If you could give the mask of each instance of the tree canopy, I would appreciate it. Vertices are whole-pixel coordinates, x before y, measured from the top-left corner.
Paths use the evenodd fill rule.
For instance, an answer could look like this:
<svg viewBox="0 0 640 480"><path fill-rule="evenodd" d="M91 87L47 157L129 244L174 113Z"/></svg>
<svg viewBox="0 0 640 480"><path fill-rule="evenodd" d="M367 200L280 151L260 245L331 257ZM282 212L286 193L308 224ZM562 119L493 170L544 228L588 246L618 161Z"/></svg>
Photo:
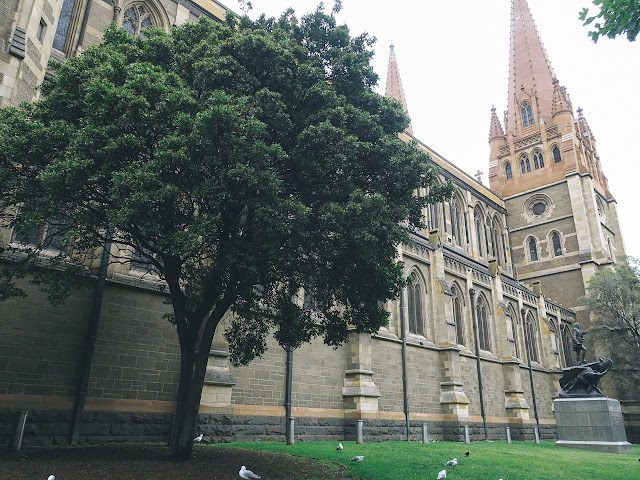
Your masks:
<svg viewBox="0 0 640 480"><path fill-rule="evenodd" d="M589 311L596 316L594 326L590 329L599 339L604 340L610 348L614 363L622 367L617 371L622 371L628 381L630 371L635 375L634 382L640 386L640 263L632 256L618 261L611 270L598 271L589 281L586 302Z"/></svg>
<svg viewBox="0 0 640 480"><path fill-rule="evenodd" d="M35 248L10 244L15 263L3 265L6 295L22 294L10 268L41 259L37 252L53 241L63 241L65 253L54 259L54 281L47 284L53 302L68 296L79 273L92 274L100 250L114 233L110 262L143 264L161 279L173 310L169 319L176 327L182 352L177 428L171 441L174 458L189 458L207 360L215 330L228 311L234 312L226 334L233 363L247 363L265 350L267 334L273 333L281 345L295 347L319 335L332 347L346 341L349 331L373 332L389 321L383 302L396 298L403 284L402 269L395 260L398 243L408 242L411 229L423 226L422 208L450 196L452 185L434 183L437 173L426 154L397 136L409 123L399 104L372 91L378 79L370 64L374 39L365 34L354 37L321 9L298 20L290 9L279 19L228 18L225 24L205 20L173 28L170 34L154 28L137 38L114 26L106 30L103 43L56 67L55 76L42 86L43 101L0 111L0 160L3 220L22 238L38 238ZM314 302L291 302L303 290ZM417 187L429 187L428 196L413 195Z"/></svg>
<svg viewBox="0 0 640 480"><path fill-rule="evenodd" d="M600 9L595 15L590 16L588 8L583 8L579 15L579 19L583 21L585 26L593 24L594 29L588 33L595 44L602 35L612 39L619 35L626 34L627 38L631 42L635 40L640 30L640 3L636 0L593 0L593 4Z"/></svg>

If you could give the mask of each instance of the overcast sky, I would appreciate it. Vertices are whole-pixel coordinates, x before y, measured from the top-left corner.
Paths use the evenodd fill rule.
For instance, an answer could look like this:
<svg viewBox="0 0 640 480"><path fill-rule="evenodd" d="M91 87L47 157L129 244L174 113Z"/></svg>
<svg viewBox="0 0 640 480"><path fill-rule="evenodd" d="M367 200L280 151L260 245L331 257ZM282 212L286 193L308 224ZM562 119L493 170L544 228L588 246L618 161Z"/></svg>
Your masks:
<svg viewBox="0 0 640 480"><path fill-rule="evenodd" d="M366 31L377 38L373 65L380 78L378 91L384 94L390 42L394 45L414 135L441 155L470 174L483 170L483 182L488 185L488 137L491 106L495 104L500 120L507 105L510 0L458 0L454 2L429 0L342 0L343 9L337 16L338 21L349 26L353 36ZM575 110L581 107L595 137L604 174L608 177L611 192L617 200L621 226L627 254L640 258L640 216L633 213L640 196L640 159L637 139L640 131L635 124L640 116L640 96L638 90L640 75L640 41L629 43L624 36L613 40L604 38L594 45L577 16L582 7L593 7L591 0L527 0L553 68L561 84L566 86ZM290 5L299 16L315 9L319 0L252 0L253 9L250 14L254 19L261 13L277 17ZM331 9L333 0L324 1L327 11ZM239 12L238 6L227 0L227 5Z"/></svg>

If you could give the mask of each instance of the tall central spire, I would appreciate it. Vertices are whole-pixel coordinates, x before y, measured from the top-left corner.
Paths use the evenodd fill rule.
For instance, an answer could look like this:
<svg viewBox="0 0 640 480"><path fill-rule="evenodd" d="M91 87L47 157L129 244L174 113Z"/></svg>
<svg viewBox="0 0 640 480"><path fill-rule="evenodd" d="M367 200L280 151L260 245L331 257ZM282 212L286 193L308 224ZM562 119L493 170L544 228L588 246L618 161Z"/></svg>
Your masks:
<svg viewBox="0 0 640 480"><path fill-rule="evenodd" d="M385 96L389 98L394 98L402 104L404 112L408 113L407 105L401 81L393 44L390 44L390 51L386 85ZM409 133L413 135L411 124L405 129Z"/></svg>
<svg viewBox="0 0 640 480"><path fill-rule="evenodd" d="M539 116L546 124L551 124L555 74L541 41L526 0L512 0L511 15L511 29L509 79L507 125L505 125L507 131L515 135L516 129L516 116L520 111L519 106L524 94L536 96Z"/></svg>

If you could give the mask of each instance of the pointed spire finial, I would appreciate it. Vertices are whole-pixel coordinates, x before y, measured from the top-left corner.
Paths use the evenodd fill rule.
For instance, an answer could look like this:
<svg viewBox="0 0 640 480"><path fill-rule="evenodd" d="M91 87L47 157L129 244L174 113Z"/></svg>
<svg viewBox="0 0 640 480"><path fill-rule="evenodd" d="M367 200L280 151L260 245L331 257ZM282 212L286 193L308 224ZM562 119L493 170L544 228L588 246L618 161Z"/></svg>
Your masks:
<svg viewBox="0 0 640 480"><path fill-rule="evenodd" d="M385 95L386 97L395 99L401 103L405 112L408 113L407 105L400 77L399 69L398 67L394 49L394 44L390 43L390 51L388 68ZM412 135L413 135L411 124L405 130Z"/></svg>

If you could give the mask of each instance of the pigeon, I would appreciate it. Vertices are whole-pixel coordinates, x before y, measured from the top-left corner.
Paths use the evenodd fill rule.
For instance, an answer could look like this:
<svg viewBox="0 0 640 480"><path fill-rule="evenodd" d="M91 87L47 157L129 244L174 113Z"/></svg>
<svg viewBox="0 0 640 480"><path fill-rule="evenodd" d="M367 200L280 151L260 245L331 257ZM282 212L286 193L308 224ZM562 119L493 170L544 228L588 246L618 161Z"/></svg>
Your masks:
<svg viewBox="0 0 640 480"><path fill-rule="evenodd" d="M261 477L255 474L251 471L246 469L247 468L243 465L240 470L239 473L240 478L247 480L256 479L260 479Z"/></svg>
<svg viewBox="0 0 640 480"><path fill-rule="evenodd" d="M55 480L55 476L54 475L50 475L47 480Z"/></svg>
<svg viewBox="0 0 640 480"><path fill-rule="evenodd" d="M364 458L364 456L356 456L352 458L349 460L358 463L362 462Z"/></svg>
<svg viewBox="0 0 640 480"><path fill-rule="evenodd" d="M203 434L201 433L199 436L195 437L193 441L196 442L201 442L203 438Z"/></svg>
<svg viewBox="0 0 640 480"><path fill-rule="evenodd" d="M446 479L446 470L443 470L438 473L438 475L437 480L441 480Z"/></svg>
<svg viewBox="0 0 640 480"><path fill-rule="evenodd" d="M468 451L465 453L465 457L466 455L467 457L470 455L470 451Z"/></svg>
<svg viewBox="0 0 640 480"><path fill-rule="evenodd" d="M335 449L340 452L341 451L343 450L343 447L341 443L339 443L338 447Z"/></svg>
<svg viewBox="0 0 640 480"><path fill-rule="evenodd" d="M458 463L457 458L454 458L454 459L447 462L446 461L446 466L452 467L456 468L455 467Z"/></svg>

